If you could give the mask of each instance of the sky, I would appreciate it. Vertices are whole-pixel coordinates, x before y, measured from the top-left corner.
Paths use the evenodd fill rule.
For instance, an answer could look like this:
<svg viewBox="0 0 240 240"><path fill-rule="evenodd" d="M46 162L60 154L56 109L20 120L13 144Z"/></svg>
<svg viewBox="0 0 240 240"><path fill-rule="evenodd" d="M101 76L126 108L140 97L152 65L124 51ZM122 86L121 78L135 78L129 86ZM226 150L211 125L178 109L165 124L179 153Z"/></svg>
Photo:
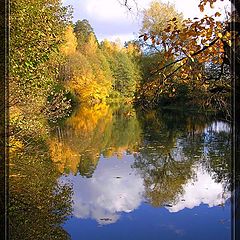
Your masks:
<svg viewBox="0 0 240 240"><path fill-rule="evenodd" d="M141 26L141 12L143 9L148 7L152 0L134 0L137 4L137 9L132 0L128 1L133 4L130 13L127 8L121 5L122 0L63 0L63 5L69 5L73 6L74 11L73 16L73 22L76 22L78 20L87 19L90 23L94 30L99 41L106 39L113 41L120 39L123 44L126 41L131 40L137 37ZM225 6L229 9L231 9L230 3L228 0L220 1L214 5L216 7L213 9L207 8L204 14L200 12L198 8L199 0L162 0L162 2L167 2L174 3L177 10L183 13L185 18L189 18L200 17L207 13L208 14L214 13L217 11L221 11ZM138 7L138 13L136 12Z"/></svg>

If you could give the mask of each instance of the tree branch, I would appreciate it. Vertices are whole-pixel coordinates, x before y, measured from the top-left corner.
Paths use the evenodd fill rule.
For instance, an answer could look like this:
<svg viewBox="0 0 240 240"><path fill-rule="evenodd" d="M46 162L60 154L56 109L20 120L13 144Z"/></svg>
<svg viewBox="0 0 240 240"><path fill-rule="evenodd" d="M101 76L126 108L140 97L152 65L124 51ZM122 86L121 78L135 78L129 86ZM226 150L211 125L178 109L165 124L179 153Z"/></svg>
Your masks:
<svg viewBox="0 0 240 240"><path fill-rule="evenodd" d="M167 64L159 69L158 69L152 74L155 74L163 70L164 69L173 65L184 60L185 59L186 59L190 57L187 56L183 57L175 61L168 64ZM204 47L191 55L189 56L195 56L199 54L207 49L216 43L220 38L218 37L216 38L212 41L212 42L207 45L203 46Z"/></svg>

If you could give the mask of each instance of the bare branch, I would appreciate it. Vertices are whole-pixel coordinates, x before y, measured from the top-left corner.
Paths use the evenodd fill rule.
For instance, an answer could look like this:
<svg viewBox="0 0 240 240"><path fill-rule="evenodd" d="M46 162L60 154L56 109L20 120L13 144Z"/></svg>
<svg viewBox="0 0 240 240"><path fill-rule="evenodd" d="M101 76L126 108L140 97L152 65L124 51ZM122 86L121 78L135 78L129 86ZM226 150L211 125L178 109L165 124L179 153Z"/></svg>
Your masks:
<svg viewBox="0 0 240 240"><path fill-rule="evenodd" d="M139 11L140 13L137 2L136 0L127 1L129 0L116 0L120 3L119 4L127 8L129 12L130 11L134 8L134 10L136 9L137 14ZM131 4L128 2L133 2L133 4L129 5Z"/></svg>

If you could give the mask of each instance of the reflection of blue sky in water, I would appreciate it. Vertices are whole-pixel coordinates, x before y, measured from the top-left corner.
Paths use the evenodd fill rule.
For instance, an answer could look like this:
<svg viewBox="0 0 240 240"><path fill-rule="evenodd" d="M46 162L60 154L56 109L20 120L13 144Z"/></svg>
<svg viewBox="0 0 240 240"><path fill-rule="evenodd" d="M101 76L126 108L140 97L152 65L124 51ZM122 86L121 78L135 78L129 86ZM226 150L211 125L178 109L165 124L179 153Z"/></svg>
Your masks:
<svg viewBox="0 0 240 240"><path fill-rule="evenodd" d="M200 205L201 204L206 204L210 207L218 206L219 205L223 205L226 201L231 196L230 192L224 192L224 188L222 183L216 183L212 176L201 167L194 167L194 171L195 175L194 179L190 179L183 187L184 193L179 197L179 201L171 207L166 208L171 212L177 212L186 208L190 208L191 209Z"/></svg>
<svg viewBox="0 0 240 240"><path fill-rule="evenodd" d="M98 166L94 173L92 178L84 178L79 175L64 177L61 179L71 181L73 185L74 194L73 198L74 202L74 210L73 215L78 218L85 219L89 218L94 219L100 224L104 224L115 223L119 218L122 212L129 213L137 209L144 200L144 188L143 179L131 168L134 158L132 155L124 155L122 160L120 160L115 157L107 159L101 157ZM222 183L217 183L209 173L199 166L193 166L194 172L194 178L189 180L183 187L183 195L178 197L178 201L170 207L165 207L170 212L177 212L187 208L191 209L205 203L210 207L217 206L224 203L230 196L229 192L224 193L224 187Z"/></svg>
<svg viewBox="0 0 240 240"><path fill-rule="evenodd" d="M143 181L131 167L134 159L133 156L128 155L124 155L123 159L119 160L116 158L105 159L101 157L97 168L92 178L84 178L79 175L77 176L69 176L70 180L73 184L74 196L73 195L74 205L74 216L78 218L90 218L94 219L99 223L103 224L116 222L118 220L120 212L130 212L138 208L141 203L144 190Z"/></svg>
<svg viewBox="0 0 240 240"><path fill-rule="evenodd" d="M224 188L224 182L220 183L216 182L212 174L208 172L201 166L197 165L193 166L195 178L189 180L183 187L183 195L179 197L179 201L171 207L167 208L170 212L177 212L185 208L189 208L191 209L195 207L200 206L200 204L206 204L210 207L219 206L217 205L222 205L231 197L231 193L228 191L226 192ZM221 121L216 121L206 127L204 131L205 135L205 140L209 140L210 137L220 133L230 133L231 129L229 125L225 122ZM181 142L177 144L176 159L183 158L183 156L181 153ZM204 153L207 154L209 153L208 144L206 144L204 148Z"/></svg>

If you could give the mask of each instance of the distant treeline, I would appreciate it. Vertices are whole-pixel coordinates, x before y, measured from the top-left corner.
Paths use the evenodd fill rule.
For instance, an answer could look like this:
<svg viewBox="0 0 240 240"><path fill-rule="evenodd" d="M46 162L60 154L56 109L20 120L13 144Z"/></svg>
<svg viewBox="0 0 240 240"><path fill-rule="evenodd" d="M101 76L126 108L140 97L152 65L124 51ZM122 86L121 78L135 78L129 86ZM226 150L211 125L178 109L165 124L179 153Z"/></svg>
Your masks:
<svg viewBox="0 0 240 240"><path fill-rule="evenodd" d="M129 100L131 101L136 91L136 88L141 78L139 63L140 50L137 45L132 42L126 43L124 47L119 43L113 42L106 40L99 43L91 26L88 21L85 19L81 21L79 19L73 26L69 25L65 32L64 38L65 42L60 49L60 53L64 55L64 60L60 65L60 71L59 78L63 85L76 96L80 102L89 103L109 102L123 100L121 101Z"/></svg>
<svg viewBox="0 0 240 240"><path fill-rule="evenodd" d="M186 69L195 69L188 75L185 70L181 68L180 75L173 74L182 67L180 63L176 70L175 65L161 70L162 64L170 64L177 59L173 55L169 55L169 51L175 47L171 41L171 36L161 36L163 29L169 25L167 19L174 18L179 29L183 28L183 16L176 11L173 5L165 4L155 1L144 12L140 33L146 37L127 42L123 45L118 42L112 42L105 40L99 43L92 27L86 19L72 23L72 7L63 7L60 1L46 0L40 0L35 3L22 0L20 1L12 0L11 5L10 28L11 39L10 44L10 109L12 122L20 121L26 123L27 128L36 131L37 127L28 126L29 118L33 122L42 119L56 120L65 116L69 113L70 109L74 102L89 104L104 102L134 102L145 109L176 106L204 108L217 110L227 108L229 101L229 82L228 71L224 69L222 77L218 80L211 81L207 80L207 76L218 78L218 64L213 62L189 62L184 63ZM153 37L150 42L144 34L154 32L160 36L158 42ZM165 14L159 14L163 8ZM155 45L160 43L160 39L163 45ZM154 22L149 20L154 18Z"/></svg>

